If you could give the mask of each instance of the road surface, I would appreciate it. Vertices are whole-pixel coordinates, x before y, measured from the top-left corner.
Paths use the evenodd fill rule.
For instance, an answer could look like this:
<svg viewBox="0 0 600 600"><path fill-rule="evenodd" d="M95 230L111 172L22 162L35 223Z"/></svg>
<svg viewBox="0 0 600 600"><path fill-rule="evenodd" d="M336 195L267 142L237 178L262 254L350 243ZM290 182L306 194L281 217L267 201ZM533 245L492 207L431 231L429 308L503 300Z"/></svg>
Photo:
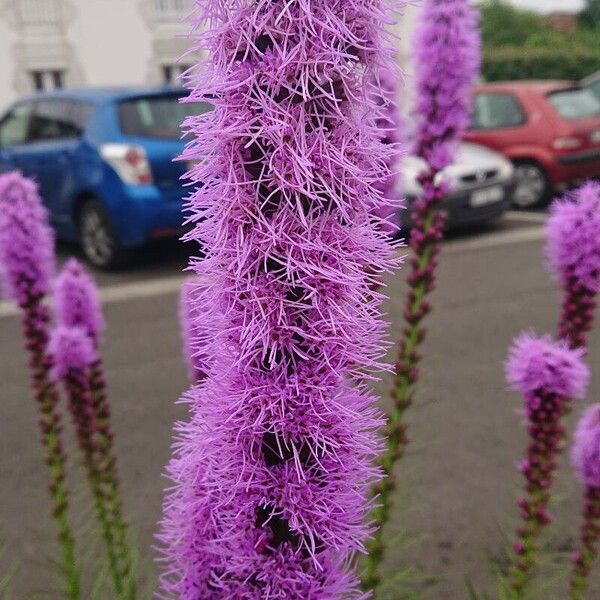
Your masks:
<svg viewBox="0 0 600 600"><path fill-rule="evenodd" d="M425 599L466 599L465 579L493 595L493 570L498 566L515 522L515 500L520 480L514 466L525 447L517 394L506 392L502 365L510 340L523 329L532 328L539 332L555 331L560 294L543 267L543 213L509 213L500 223L473 232L453 236L445 244L425 349L422 381L415 406L409 416L412 442L408 455L397 471L400 485L392 527L410 531L408 542L398 542L388 558L388 572L394 572L410 563L419 567L417 587ZM148 573L152 571L152 538L160 514L162 490L167 483L160 475L168 458L172 422L185 416L185 407L175 403L188 384L182 363L176 309L185 252L171 245L153 248L127 272L99 276L108 324L104 349L126 505ZM35 589L48 588L47 561L53 547L53 529L47 514L46 474L37 444L36 413L26 384L27 376L15 309L9 302L0 302L0 387L1 391L0 450L0 533L7 549L0 565L16 564L15 599L30 599ZM567 551L577 533L579 488L564 461L558 482L551 541L553 551ZM395 336L399 331L404 289L403 273L388 278L390 299L385 306ZM590 364L600 366L600 332L591 335ZM566 596L560 582L538 597L562 599ZM590 398L600 399L599 376L594 377ZM83 485L75 483L77 497L84 495ZM380 391L387 392L389 381L377 385ZM400 589L389 598L404 598ZM548 570L554 576L564 565ZM77 517L85 525L84 514Z"/></svg>

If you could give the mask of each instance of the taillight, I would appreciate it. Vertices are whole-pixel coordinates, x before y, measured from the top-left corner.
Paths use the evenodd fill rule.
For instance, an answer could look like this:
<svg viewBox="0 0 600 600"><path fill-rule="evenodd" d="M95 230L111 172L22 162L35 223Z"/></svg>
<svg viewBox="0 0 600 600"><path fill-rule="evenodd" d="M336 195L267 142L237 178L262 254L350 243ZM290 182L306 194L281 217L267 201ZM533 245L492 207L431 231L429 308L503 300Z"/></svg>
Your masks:
<svg viewBox="0 0 600 600"><path fill-rule="evenodd" d="M553 146L556 150L563 150L574 149L578 148L582 146L582 141L575 137L562 137L554 139Z"/></svg>
<svg viewBox="0 0 600 600"><path fill-rule="evenodd" d="M103 159L112 166L124 183L138 185L147 185L151 184L153 180L151 170L146 151L143 147L135 145L117 144L106 144L101 147L100 153Z"/></svg>

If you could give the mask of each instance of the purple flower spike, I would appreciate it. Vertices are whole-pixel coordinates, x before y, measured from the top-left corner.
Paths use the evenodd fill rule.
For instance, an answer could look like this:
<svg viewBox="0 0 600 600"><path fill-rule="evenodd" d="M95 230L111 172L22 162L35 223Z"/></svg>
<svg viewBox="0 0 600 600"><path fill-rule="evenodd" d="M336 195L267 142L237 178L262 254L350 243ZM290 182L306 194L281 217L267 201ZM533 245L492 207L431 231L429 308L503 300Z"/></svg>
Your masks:
<svg viewBox="0 0 600 600"><path fill-rule="evenodd" d="M546 254L550 268L561 283L564 291L563 307L559 328L559 337L568 340L571 347L586 347L586 334L592 327L596 305L596 297L600 289L600 182L589 182L577 190L566 194L564 198L554 202L547 225L547 239Z"/></svg>
<svg viewBox="0 0 600 600"><path fill-rule="evenodd" d="M207 323L204 316L205 312L202 308L202 286L193 280L187 280L181 285L179 314L182 337L184 358L188 369L188 374L191 381L198 382L205 378L209 360L204 351L208 344L207 335L214 334L215 322Z"/></svg>
<svg viewBox="0 0 600 600"><path fill-rule="evenodd" d="M49 488L53 503L51 513L57 525L59 542L62 550L61 564L66 586L65 595L71 600L80 599L80 579L73 538L68 518L68 494L66 486L66 457L62 440L62 431L58 392L51 378L52 360L48 353L48 335L49 311L44 299L49 289L54 267L54 238L48 222L48 214L42 204L35 183L16 172L0 176L0 275L7 292L15 299L21 310L24 340L29 359L32 385L38 410L41 439L50 475Z"/></svg>
<svg viewBox="0 0 600 600"><path fill-rule="evenodd" d="M376 84L381 94L379 98L374 99L383 109L383 113L378 122L383 143L390 144L395 151L389 155L388 168L391 175L377 185L384 197L390 199L390 205L378 208L377 214L383 221L382 230L392 238L400 229L399 212L404 206L399 193L400 179L399 167L400 151L403 140L403 122L398 105L398 98L401 79L401 75L397 69L383 69L377 74L378 80Z"/></svg>
<svg viewBox="0 0 600 600"><path fill-rule="evenodd" d="M582 514L582 522L580 533L579 549L573 558L573 569L571 579L571 598L582 598L587 585L587 580L592 564L598 553L598 543L600 539L600 404L596 404L586 409L577 426L572 449L572 463L584 486Z"/></svg>
<svg viewBox="0 0 600 600"><path fill-rule="evenodd" d="M506 364L506 378L511 386L525 396L541 391L557 394L569 398L583 398L586 393L590 375L589 368L582 362L583 350L570 350L564 342L554 342L549 335L538 338L529 333L524 333L516 339L510 351Z"/></svg>
<svg viewBox="0 0 600 600"><path fill-rule="evenodd" d="M113 445L114 436L111 423L111 407L108 399L102 359L98 351L105 322L96 281L75 258L65 263L54 284L54 303L57 326L51 340L55 361L54 377L64 380L70 400L69 407L79 432L80 446L83 452L90 454L90 434L96 438L94 455L87 459L92 484L99 509L99 519L102 525L109 555L109 562L117 591L133 589L134 582L131 576L131 558L126 533L127 526L122 513L122 504L116 457ZM105 489L97 489L98 477Z"/></svg>
<svg viewBox="0 0 600 600"><path fill-rule="evenodd" d="M58 326L51 334L49 346L49 351L54 359L54 363L53 376L55 380L63 380L70 371L83 371L88 368L91 364L97 360L97 355L94 349L93 344L83 327L74 327Z"/></svg>
<svg viewBox="0 0 600 600"><path fill-rule="evenodd" d="M72 258L66 262L55 282L54 291L55 313L58 324L68 327L82 327L97 348L99 344L101 335L105 327L105 322L95 281L86 271L79 261Z"/></svg>
<svg viewBox="0 0 600 600"><path fill-rule="evenodd" d="M415 39L414 61L417 99L414 114L417 124L416 130L415 153L428 164L418 180L422 190L421 196L412 204L410 242L412 253L409 264L411 272L407 278L409 290L406 296L404 316L406 323L401 335L392 393L394 404L388 420L386 451L379 461L384 471L384 480L373 490L381 507L374 513L376 532L369 544L369 558L363 579L363 588L375 589L380 582L379 567L386 544L383 529L390 517L392 496L396 485L393 477L394 465L404 454L408 441L405 413L412 403L419 376L420 346L428 333L422 322L432 308L427 296L435 289L436 272L445 225L445 215L437 209L448 191L448 184L439 178L440 172L454 160L459 142L469 123L472 101L472 86L480 65L480 42L477 12L471 8L469 0L425 0Z"/></svg>
<svg viewBox="0 0 600 600"><path fill-rule="evenodd" d="M7 292L22 306L34 298L38 298L48 293L54 269L54 234L48 223L47 212L39 196L36 184L19 173L16 172L0 175L0 273Z"/></svg>
<svg viewBox="0 0 600 600"><path fill-rule="evenodd" d="M576 429L572 451L572 459L573 465L583 484L590 487L600 488L600 404L596 404L587 408L580 420Z"/></svg>
<svg viewBox="0 0 600 600"><path fill-rule="evenodd" d="M380 447L377 431L383 422L365 380L374 378L390 345L384 339L386 326L380 314L381 294L372 288L397 261L375 214L390 204L375 185L390 178L389 161L396 148L381 141L375 72L394 66L384 32L394 2L281 0L266 2L232 2L201 0L197 48L206 50L210 63L195 72L190 101L211 101L216 107L211 113L185 121L192 138L183 157L197 163L191 178L200 184L190 199L188 221L195 226L187 238L201 243L207 255L191 264L202 283L192 293L196 325L213 327L211 335L204 334L207 377L185 396L192 414L189 422L178 424L173 458L167 469L173 484L166 497L160 535L165 563L161 584L163 596L183 600L324 600L365 598L351 564L355 551L362 551L368 534L369 486L380 475L373 463Z"/></svg>
<svg viewBox="0 0 600 600"><path fill-rule="evenodd" d="M439 171L453 162L459 141L470 124L472 105L472 84L479 71L481 58L481 43L479 31L479 13L470 6L469 0L425 0L415 40L414 60L416 67L417 99L414 113L417 120L416 145L415 153L425 159L432 170Z"/></svg>
<svg viewBox="0 0 600 600"><path fill-rule="evenodd" d="M525 457L519 464L519 469L525 479L526 496L520 499L519 506L523 524L518 531L518 539L513 546L514 550L510 584L515 593L521 596L529 579L529 572L535 563L539 535L544 526L551 521L547 510L550 499L550 491L565 431L561 421L564 415L568 412L571 398L585 395L590 372L582 360L583 350L571 350L564 341L555 342L548 336L537 338L527 333L518 337L511 348L506 363L506 377L509 384L523 395L528 434L530 438Z"/></svg>
<svg viewBox="0 0 600 600"><path fill-rule="evenodd" d="M547 223L547 256L550 267L564 286L568 285L572 277L583 287L594 292L600 291L600 182L588 182L577 190L568 193L561 199L554 202L551 208L551 215Z"/></svg>

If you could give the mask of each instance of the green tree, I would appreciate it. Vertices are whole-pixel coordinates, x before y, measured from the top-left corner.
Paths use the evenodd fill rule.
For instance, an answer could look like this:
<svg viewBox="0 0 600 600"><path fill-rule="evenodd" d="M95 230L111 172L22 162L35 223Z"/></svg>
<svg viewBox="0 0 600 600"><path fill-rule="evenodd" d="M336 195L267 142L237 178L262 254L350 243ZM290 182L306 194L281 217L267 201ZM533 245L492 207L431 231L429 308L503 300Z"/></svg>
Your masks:
<svg viewBox="0 0 600 600"><path fill-rule="evenodd" d="M596 28L600 28L600 0L586 0L586 6L579 16L580 23L585 27L592 29Z"/></svg>
<svg viewBox="0 0 600 600"><path fill-rule="evenodd" d="M500 46L504 45L517 46L526 44L531 36L542 35L549 29L540 16L532 11L521 10L509 4L503 0L486 0L480 4L482 34L485 46Z"/></svg>

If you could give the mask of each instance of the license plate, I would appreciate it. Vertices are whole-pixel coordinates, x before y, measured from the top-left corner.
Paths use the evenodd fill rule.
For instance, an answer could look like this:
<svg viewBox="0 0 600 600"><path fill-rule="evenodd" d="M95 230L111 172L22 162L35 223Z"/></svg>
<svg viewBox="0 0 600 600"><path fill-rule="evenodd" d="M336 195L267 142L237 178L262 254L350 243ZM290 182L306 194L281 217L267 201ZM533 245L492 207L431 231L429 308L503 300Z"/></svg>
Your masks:
<svg viewBox="0 0 600 600"><path fill-rule="evenodd" d="M504 198L504 191L501 185L474 191L471 196L471 206L476 207L480 207L500 201Z"/></svg>

